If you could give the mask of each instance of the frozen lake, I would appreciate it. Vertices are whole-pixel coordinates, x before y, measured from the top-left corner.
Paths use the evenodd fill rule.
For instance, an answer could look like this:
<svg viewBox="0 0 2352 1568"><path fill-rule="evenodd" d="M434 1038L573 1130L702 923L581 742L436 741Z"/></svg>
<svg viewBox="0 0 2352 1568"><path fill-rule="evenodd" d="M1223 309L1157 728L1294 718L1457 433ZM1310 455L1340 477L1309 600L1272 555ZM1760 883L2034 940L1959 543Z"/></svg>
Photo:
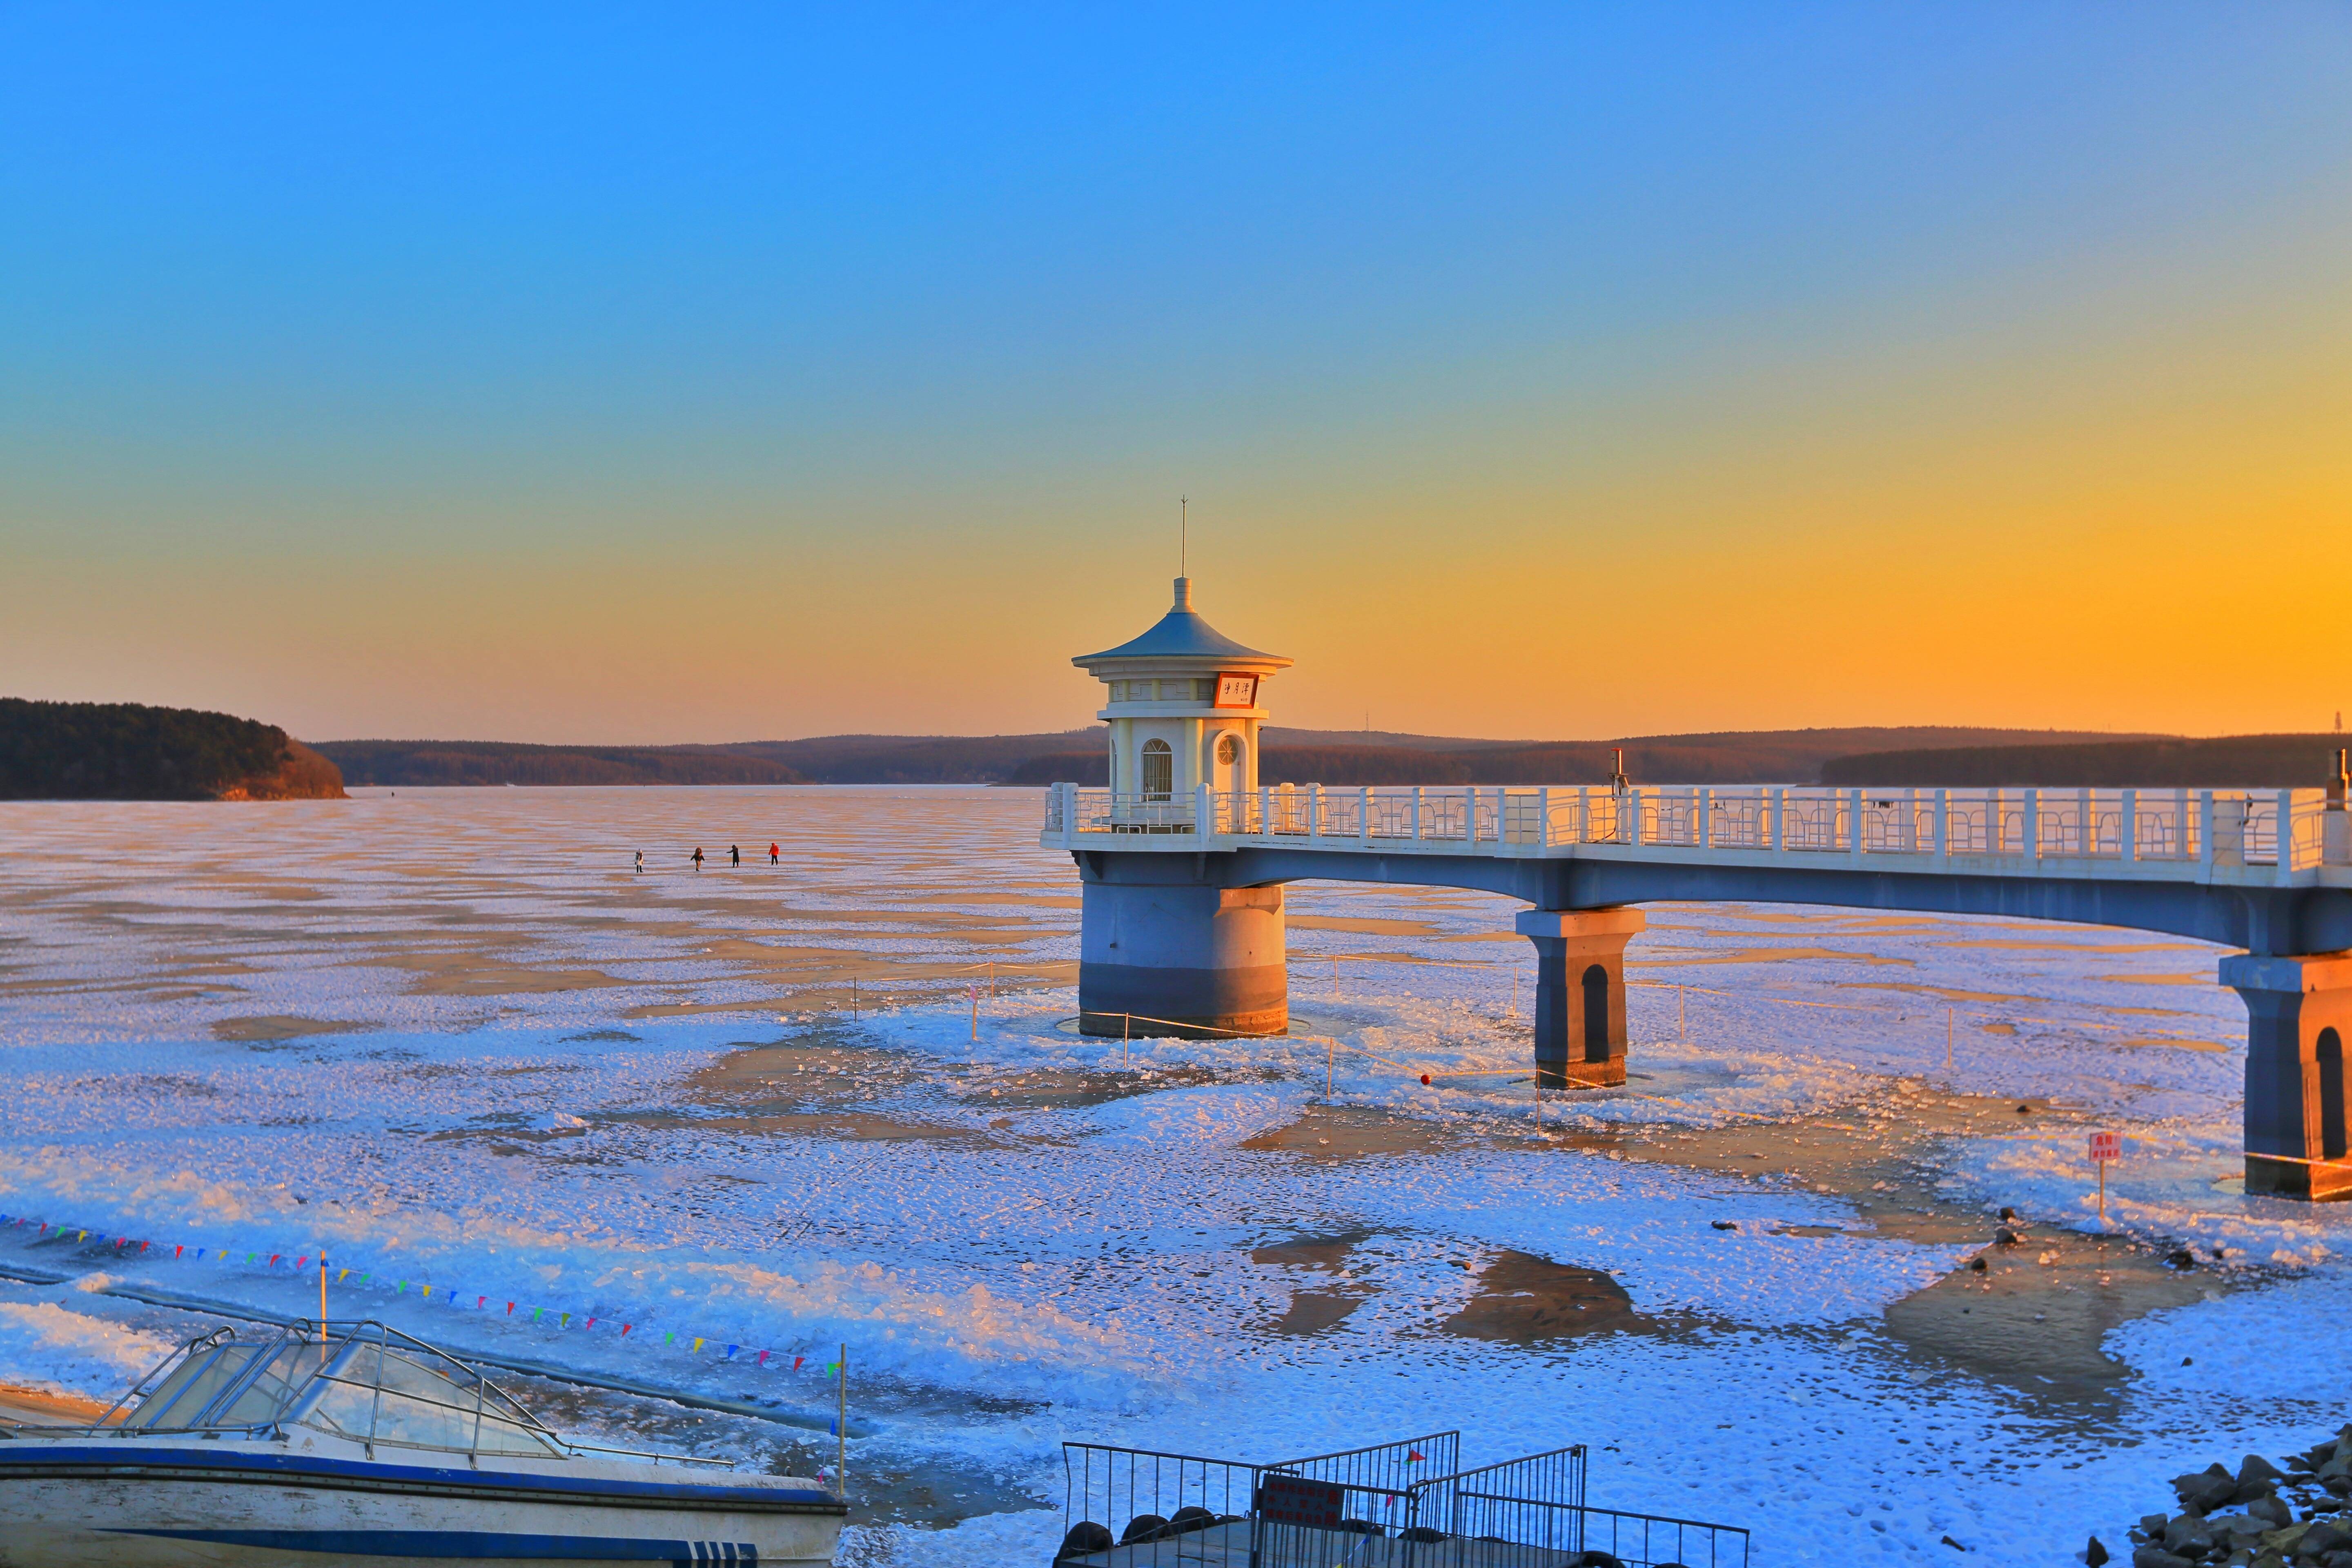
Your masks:
<svg viewBox="0 0 2352 1568"><path fill-rule="evenodd" d="M1472 893L1295 885L1289 911L1295 1040L1107 1043L1072 1034L1078 889L1067 858L1035 847L1038 792L971 788L417 791L285 805L0 804L0 1212L70 1228L0 1227L0 1266L58 1286L0 1278L0 1384L107 1396L201 1318L162 1295L291 1315L316 1299L288 1264L325 1248L341 1269L334 1310L374 1315L454 1348L824 1418L823 1363L848 1344L864 1561L1045 1565L1058 1539L1064 1438L1266 1459L1458 1426L1469 1463L1589 1443L1594 1502L1751 1526L1764 1563L1950 1561L1946 1537L2002 1563L2057 1564L2169 1500L2163 1478L2256 1447L2302 1447L2347 1419L2346 1215L2236 1191L2242 1009L2212 982L2219 949L2144 932L1781 907L1655 906L1633 948L1633 1082L1535 1108L1526 1081L1532 956L1503 900ZM776 1464L814 1464L831 1443L779 1422L544 1384L558 1419ZM2100 1234L2084 1140L2094 1127L2126 1134ZM2026 1239L1970 1271L2003 1204L2025 1216Z"/></svg>

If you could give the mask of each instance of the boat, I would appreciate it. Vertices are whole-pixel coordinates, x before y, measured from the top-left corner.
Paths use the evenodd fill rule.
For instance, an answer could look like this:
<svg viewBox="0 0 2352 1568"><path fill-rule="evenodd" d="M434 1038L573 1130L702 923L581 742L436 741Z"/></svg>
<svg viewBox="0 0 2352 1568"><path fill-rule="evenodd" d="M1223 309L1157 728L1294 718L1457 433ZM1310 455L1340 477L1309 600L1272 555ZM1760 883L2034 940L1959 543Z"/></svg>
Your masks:
<svg viewBox="0 0 2352 1568"><path fill-rule="evenodd" d="M570 1564L831 1564L848 1510L837 1482L737 1471L725 1460L614 1448L564 1438L462 1359L370 1320L260 1330L220 1327L184 1343L97 1420L81 1426L0 1426L0 1564L7 1568L136 1568L164 1564L229 1568L490 1564L553 1568Z"/></svg>

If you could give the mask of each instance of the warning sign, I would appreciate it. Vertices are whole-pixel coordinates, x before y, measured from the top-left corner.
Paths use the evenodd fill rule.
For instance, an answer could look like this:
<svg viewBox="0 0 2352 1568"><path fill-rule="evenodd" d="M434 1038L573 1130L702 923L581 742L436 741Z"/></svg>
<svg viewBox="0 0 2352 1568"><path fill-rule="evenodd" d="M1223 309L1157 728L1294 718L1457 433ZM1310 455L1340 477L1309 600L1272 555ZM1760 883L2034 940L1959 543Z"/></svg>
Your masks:
<svg viewBox="0 0 2352 1568"><path fill-rule="evenodd" d="M1267 1475L1260 1488L1258 1497L1260 1516L1268 1522L1335 1530L1342 1519L1344 1488L1292 1475Z"/></svg>
<svg viewBox="0 0 2352 1568"><path fill-rule="evenodd" d="M2117 1161L2120 1157L2120 1134L2110 1131L2095 1131L2089 1134L2089 1157L2092 1162L2101 1163Z"/></svg>

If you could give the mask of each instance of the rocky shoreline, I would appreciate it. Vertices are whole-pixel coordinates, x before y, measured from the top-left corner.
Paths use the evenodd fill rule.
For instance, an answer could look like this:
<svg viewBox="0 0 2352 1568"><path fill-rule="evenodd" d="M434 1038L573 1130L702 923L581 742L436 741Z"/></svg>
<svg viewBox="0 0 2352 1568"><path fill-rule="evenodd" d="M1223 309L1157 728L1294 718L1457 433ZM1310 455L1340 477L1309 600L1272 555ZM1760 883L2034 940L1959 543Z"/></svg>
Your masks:
<svg viewBox="0 0 2352 1568"><path fill-rule="evenodd" d="M2221 1464L2174 1479L2178 1512L2152 1512L2129 1530L2133 1568L2191 1568L2201 1563L2224 1568L2352 1568L2352 1424L2288 1460L2284 1469L2260 1455L2246 1455L2234 1473ZM2082 1557L2089 1568L2099 1568L2112 1558L2106 1547L2094 1535Z"/></svg>

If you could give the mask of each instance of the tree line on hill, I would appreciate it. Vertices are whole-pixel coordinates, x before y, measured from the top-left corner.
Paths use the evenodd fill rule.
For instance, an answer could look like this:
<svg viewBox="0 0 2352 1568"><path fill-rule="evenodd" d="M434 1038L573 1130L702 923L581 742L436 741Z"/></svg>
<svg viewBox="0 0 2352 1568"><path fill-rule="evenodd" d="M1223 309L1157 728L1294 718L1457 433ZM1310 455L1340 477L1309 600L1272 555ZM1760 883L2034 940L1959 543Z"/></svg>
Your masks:
<svg viewBox="0 0 2352 1568"><path fill-rule="evenodd" d="M1107 769L1102 730L986 737L857 735L713 745L572 746L486 742L352 741L302 744L278 727L222 713L121 704L53 703L0 698L0 798L267 799L341 795L345 781L369 786L909 784L1103 784ZM1769 783L1896 787L2315 787L2331 776L2342 734L2270 734L2212 739L1937 727L1832 729L1634 737L1614 742L1534 742L1269 727L1262 732L1261 780L1339 785L1605 784L1619 748L1635 783L1736 785Z"/></svg>
<svg viewBox="0 0 2352 1568"><path fill-rule="evenodd" d="M0 799L265 800L343 797L343 781L333 763L276 726L224 713L131 704L66 703L0 698Z"/></svg>

